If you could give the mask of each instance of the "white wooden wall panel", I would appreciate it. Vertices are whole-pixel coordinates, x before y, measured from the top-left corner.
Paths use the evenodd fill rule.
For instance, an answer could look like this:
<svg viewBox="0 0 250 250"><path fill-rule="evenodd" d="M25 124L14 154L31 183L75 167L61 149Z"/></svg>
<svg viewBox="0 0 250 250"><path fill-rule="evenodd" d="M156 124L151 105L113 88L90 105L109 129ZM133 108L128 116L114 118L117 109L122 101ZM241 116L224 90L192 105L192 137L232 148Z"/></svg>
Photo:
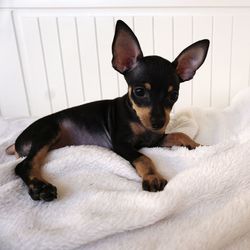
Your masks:
<svg viewBox="0 0 250 250"><path fill-rule="evenodd" d="M153 20L154 28L153 27L154 33L154 53L163 57L172 62L174 58L173 57L173 17L171 16L155 16Z"/></svg>
<svg viewBox="0 0 250 250"><path fill-rule="evenodd" d="M226 107L236 92L250 85L250 6L237 1L234 8L228 7L220 1L197 5L193 4L179 4L182 1L165 3L159 1L151 2L150 8L134 8L132 2L123 7L107 1L107 7L96 8L89 2L84 3L76 1L74 5L63 3L63 9L58 8L61 4L55 5L54 1L50 3L39 2L35 7L28 0L23 9L14 9L21 7L18 2L11 6L6 5L7 10L1 10L0 29L1 38L0 45L0 63L0 110L3 116L21 116L25 115L40 116L65 108L83 103L100 99L113 98L127 92L127 85L122 75L116 72L111 65L112 54L111 47L116 19L122 19L134 30L140 42L144 55L157 54L171 61L186 47L198 40L207 38L211 41L209 53L204 64L197 72L193 80L181 84L180 97L175 106L175 110L192 105L203 107ZM28 9L29 3L32 8Z"/></svg>
<svg viewBox="0 0 250 250"><path fill-rule="evenodd" d="M232 52L231 65L230 98L231 98L240 90L247 87L249 83L250 75L249 77L250 71L250 19L250 15L248 16L238 16L234 17L233 22L233 26L232 33L233 31L232 44Z"/></svg>
<svg viewBox="0 0 250 250"><path fill-rule="evenodd" d="M134 17L134 31L140 43L144 56L149 55L153 55L154 48L153 29L153 24L152 20L153 20L151 16L136 16L138 17Z"/></svg>
<svg viewBox="0 0 250 250"><path fill-rule="evenodd" d="M44 55L49 88L51 101L52 105L52 111L55 112L60 110L68 106L68 102L66 92L66 88L65 81L62 64L62 57L60 51L59 40L57 32L57 23L55 17L39 17L39 23L41 35L41 41L43 45Z"/></svg>
<svg viewBox="0 0 250 250"><path fill-rule="evenodd" d="M58 17L57 20L58 29L60 45L62 53L63 67L65 78L67 94L68 101L69 107L75 106L84 101L84 91L82 75L81 63L79 55L79 45L76 27L76 22L75 17L70 17Z"/></svg>
<svg viewBox="0 0 250 250"><path fill-rule="evenodd" d="M32 116L38 116L45 115L51 112L51 108L50 95L48 87L48 83L46 75L46 71L43 53L43 50L41 44L41 38L39 30L38 19L35 17L23 17L22 19L18 19L16 23L17 27L21 54L24 73L28 97L28 102Z"/></svg>
<svg viewBox="0 0 250 250"><path fill-rule="evenodd" d="M79 39L80 52L82 68L83 79L84 87L85 101L89 102L90 101L101 99L101 85L100 72L98 60L97 47L97 42L95 28L95 22L94 17L77 17L77 24Z"/></svg>
<svg viewBox="0 0 250 250"><path fill-rule="evenodd" d="M231 56L232 36L232 20L233 20L231 16L214 16L213 37L213 44L212 75L212 88L211 105L218 107L226 107L229 103L230 81Z"/></svg>
<svg viewBox="0 0 250 250"><path fill-rule="evenodd" d="M12 16L10 11L0 10L0 111L1 115L6 116L29 116L29 108L27 104L26 91L23 79L21 65L19 59L18 49L15 38L15 32L12 20Z"/></svg>

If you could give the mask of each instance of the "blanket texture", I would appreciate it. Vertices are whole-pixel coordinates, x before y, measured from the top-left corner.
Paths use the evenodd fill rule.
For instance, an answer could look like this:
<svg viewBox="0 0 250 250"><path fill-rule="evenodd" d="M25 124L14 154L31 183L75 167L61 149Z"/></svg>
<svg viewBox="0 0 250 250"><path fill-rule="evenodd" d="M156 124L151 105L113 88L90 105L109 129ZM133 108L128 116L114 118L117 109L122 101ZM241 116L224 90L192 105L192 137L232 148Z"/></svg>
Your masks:
<svg viewBox="0 0 250 250"><path fill-rule="evenodd" d="M66 147L50 153L43 169L44 176L58 188L59 199L49 203L33 201L29 196L23 182L14 175L14 167L20 161L11 156L6 156L4 150L33 119L0 119L0 249L7 250L18 249L35 250L94 249L106 250L115 249L172 249L200 249L250 249L250 89L246 89L235 98L230 107L223 110L190 108L176 114L172 119L168 127L168 132L179 131L184 132L205 146L190 151L185 148L174 147L170 149L162 148L142 149L141 151L150 157L155 163L160 173L168 179L169 183L162 192L153 193L142 191L141 180L128 162L109 150L93 146Z"/></svg>

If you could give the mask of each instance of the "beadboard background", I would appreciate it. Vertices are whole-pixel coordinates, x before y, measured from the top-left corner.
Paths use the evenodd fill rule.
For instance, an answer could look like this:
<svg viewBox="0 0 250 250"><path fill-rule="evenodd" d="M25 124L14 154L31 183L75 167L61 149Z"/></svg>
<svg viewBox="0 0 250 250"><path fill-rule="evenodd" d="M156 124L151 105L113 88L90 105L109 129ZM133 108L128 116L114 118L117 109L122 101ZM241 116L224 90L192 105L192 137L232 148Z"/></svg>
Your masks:
<svg viewBox="0 0 250 250"><path fill-rule="evenodd" d="M42 116L65 108L100 99L114 98L122 95L127 91L127 86L122 76L112 69L111 62L111 46L116 19L122 19L134 30L140 42L144 55L156 54L166 58L172 60L186 47L197 40L206 38L210 39L211 44L207 58L203 66L197 73L192 81L182 83L179 100L175 106L175 110L192 105L203 107L224 107L230 104L231 98L240 90L250 85L250 1L212 1L164 0L124 1L105 0L71 1L42 0L26 1L19 0L5 1L1 0L0 5L0 115L9 117L32 116Z"/></svg>

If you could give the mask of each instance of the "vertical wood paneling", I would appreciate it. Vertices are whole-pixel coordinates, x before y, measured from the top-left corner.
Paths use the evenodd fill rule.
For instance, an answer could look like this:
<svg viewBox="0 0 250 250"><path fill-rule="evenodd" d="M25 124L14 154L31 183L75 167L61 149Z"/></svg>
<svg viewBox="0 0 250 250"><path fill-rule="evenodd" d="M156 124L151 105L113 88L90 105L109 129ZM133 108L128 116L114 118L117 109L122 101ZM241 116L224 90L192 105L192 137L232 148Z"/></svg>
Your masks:
<svg viewBox="0 0 250 250"><path fill-rule="evenodd" d="M231 77L230 98L232 98L236 93L242 89L247 87L249 79L250 55L250 16L235 16L233 20L233 26L232 49L231 72Z"/></svg>
<svg viewBox="0 0 250 250"><path fill-rule="evenodd" d="M174 51L174 58L176 58L181 52L183 50L192 43L192 17L190 16L176 16L178 17L174 17L174 25L173 23L174 31L174 40L173 38L174 45L173 43ZM189 106L192 104L192 83L191 81L187 81L180 84L179 98L177 102L173 108L178 109Z"/></svg>
<svg viewBox="0 0 250 250"><path fill-rule="evenodd" d="M213 23L212 17L206 16L198 16L193 18L193 42L204 39L209 39L210 41L210 47L205 61L201 67L199 68L194 77L193 82L193 105L196 106L205 107L209 107L210 105L210 91L211 75L211 71L212 39L212 33Z"/></svg>
<svg viewBox="0 0 250 250"><path fill-rule="evenodd" d="M189 11L183 17L183 12L177 13L178 9L171 14L155 15L153 11L148 14L116 16L117 12L111 13L104 17L92 14L70 11L66 13L60 10L40 11L15 11L14 18L15 26L12 26L10 11L0 11L4 25L0 24L0 52L2 56L0 60L0 109L3 115L8 116L25 115L42 116L69 106L74 106L86 102L109 98L114 98L127 92L127 85L122 75L118 73L112 68L111 61L112 57L111 48L116 20L121 18L134 30L145 56L155 54L172 61L184 49L195 41L206 38L211 40L210 49L206 61L198 71L192 81L181 83L180 90L180 97L174 109L178 109L192 105L203 107L224 107L228 105L231 98L240 90L250 84L250 16L236 14L231 16L225 15L222 8L210 15ZM19 43L15 44L15 31L12 27L16 27L16 37ZM3 18L6 13L7 19Z"/></svg>
<svg viewBox="0 0 250 250"><path fill-rule="evenodd" d="M60 51L58 37L57 32L56 17L40 17L39 20L41 32L41 36L43 44L45 61L46 65L48 80L49 87L52 106L52 111L54 112L58 111L67 107L66 89L65 82L63 74Z"/></svg>
<svg viewBox="0 0 250 250"><path fill-rule="evenodd" d="M123 75L117 72L118 78L119 94L121 96L125 94L128 90L128 87ZM133 17L131 16L122 17L124 16L120 17L115 17L114 20L114 27L115 29L115 25L118 19L123 20L133 31Z"/></svg>
<svg viewBox="0 0 250 250"><path fill-rule="evenodd" d="M51 108L49 95L49 91L47 83L46 74L44 66L44 61L38 22L37 18L33 17L23 17L20 21L19 31L22 33L19 33L21 53L24 70L25 74L26 84L27 90L31 113L31 115L36 116L40 116L45 115L51 113Z"/></svg>
<svg viewBox="0 0 250 250"><path fill-rule="evenodd" d="M77 38L75 17L59 17L58 20L59 38L61 46L64 71L66 84L67 94L69 105L70 107L78 105L83 102L84 94L81 72L79 57L78 43Z"/></svg>
<svg viewBox="0 0 250 250"><path fill-rule="evenodd" d="M173 39L173 29L172 31L173 21L172 23L173 18L170 16L156 16L153 23L154 25L154 44L155 54L165 58L166 59L170 61L173 61L173 43L172 45Z"/></svg>
<svg viewBox="0 0 250 250"><path fill-rule="evenodd" d="M111 48L112 41L114 34L114 28L113 17L96 17L96 29L98 45L99 60L100 66L101 80L102 92L102 96L104 99L117 97L118 95L118 91L117 76L111 65L111 61L112 57Z"/></svg>
<svg viewBox="0 0 250 250"><path fill-rule="evenodd" d="M250 65L249 63L249 68L248 81L248 85L250 88Z"/></svg>
<svg viewBox="0 0 250 250"><path fill-rule="evenodd" d="M97 50L96 47L97 41L96 41L94 17L77 17L77 24L79 39L80 53L81 57L83 77L85 97L85 101L89 102L90 101L96 100L101 98L101 90L99 70Z"/></svg>
<svg viewBox="0 0 250 250"><path fill-rule="evenodd" d="M6 116L29 116L29 111L22 74L22 69L20 64L18 50L16 42L15 31L13 26L11 12L9 11L2 11L1 9L0 14L1 18L0 33L0 82L0 103L1 115Z"/></svg>
<svg viewBox="0 0 250 250"><path fill-rule="evenodd" d="M140 43L143 54L145 56L153 55L154 46L153 37L153 17L149 16L137 16L135 17L134 18L134 31Z"/></svg>
<svg viewBox="0 0 250 250"><path fill-rule="evenodd" d="M231 35L232 29L232 17L228 16L214 16L213 35L213 48L212 71L212 97L211 101L212 106L221 107L226 107L229 103L229 96L230 80L231 46L232 39Z"/></svg>

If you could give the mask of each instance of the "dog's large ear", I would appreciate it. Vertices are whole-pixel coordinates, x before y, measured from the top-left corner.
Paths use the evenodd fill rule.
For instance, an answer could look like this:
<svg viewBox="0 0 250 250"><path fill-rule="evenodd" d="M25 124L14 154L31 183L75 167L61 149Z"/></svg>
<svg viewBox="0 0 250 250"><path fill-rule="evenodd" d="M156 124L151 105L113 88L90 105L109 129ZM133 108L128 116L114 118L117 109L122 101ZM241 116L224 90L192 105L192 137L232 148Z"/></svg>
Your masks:
<svg viewBox="0 0 250 250"><path fill-rule="evenodd" d="M116 24L115 33L112 45L112 51L113 55L112 64L115 69L119 72L123 74L127 71L131 70L135 67L137 63L143 56L139 43L136 37L133 32L123 21L119 20L118 20Z"/></svg>
<svg viewBox="0 0 250 250"><path fill-rule="evenodd" d="M172 63L176 69L177 74L179 77L181 81L186 81L192 79L195 74L196 70L202 65L207 55L209 44L209 40L205 39L206 40L201 40L191 45L182 51L176 59Z"/></svg>

